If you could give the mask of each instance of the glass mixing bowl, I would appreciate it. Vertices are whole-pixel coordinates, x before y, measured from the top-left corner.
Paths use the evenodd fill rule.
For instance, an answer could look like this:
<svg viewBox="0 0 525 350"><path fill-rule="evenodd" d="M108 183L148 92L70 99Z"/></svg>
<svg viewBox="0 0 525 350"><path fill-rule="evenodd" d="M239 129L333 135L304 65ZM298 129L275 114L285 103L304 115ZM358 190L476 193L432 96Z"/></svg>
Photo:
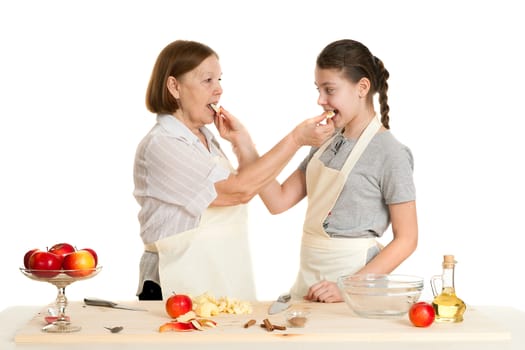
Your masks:
<svg viewBox="0 0 525 350"><path fill-rule="evenodd" d="M398 317L407 313L412 304L418 301L424 286L424 282L423 278L409 275L391 274L358 274L356 275L346 275L338 278L337 283L346 303L354 313L361 317L374 318Z"/></svg>

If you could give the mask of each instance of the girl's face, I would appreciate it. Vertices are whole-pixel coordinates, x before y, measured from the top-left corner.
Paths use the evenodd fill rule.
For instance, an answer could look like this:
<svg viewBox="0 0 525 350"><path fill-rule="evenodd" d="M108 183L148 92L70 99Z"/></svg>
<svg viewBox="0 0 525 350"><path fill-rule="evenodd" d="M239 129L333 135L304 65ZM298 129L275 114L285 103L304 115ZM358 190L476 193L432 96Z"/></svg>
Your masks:
<svg viewBox="0 0 525 350"><path fill-rule="evenodd" d="M316 66L315 73L315 83L319 92L318 103L325 111L333 110L336 114L332 119L336 128L343 128L355 118L361 108L362 99L359 98L359 92L358 85L350 81L343 76L342 72L336 69L322 69Z"/></svg>
<svg viewBox="0 0 525 350"><path fill-rule="evenodd" d="M201 64L191 71L186 73L178 79L170 77L171 82L175 90L170 88L170 92L179 100L180 109L176 111L176 116L186 124L191 127L199 127L203 125L212 123L215 113L209 105L212 103L217 104L223 91L220 82L222 73L220 65L217 57L213 55L204 60ZM170 80L167 85L170 86Z"/></svg>

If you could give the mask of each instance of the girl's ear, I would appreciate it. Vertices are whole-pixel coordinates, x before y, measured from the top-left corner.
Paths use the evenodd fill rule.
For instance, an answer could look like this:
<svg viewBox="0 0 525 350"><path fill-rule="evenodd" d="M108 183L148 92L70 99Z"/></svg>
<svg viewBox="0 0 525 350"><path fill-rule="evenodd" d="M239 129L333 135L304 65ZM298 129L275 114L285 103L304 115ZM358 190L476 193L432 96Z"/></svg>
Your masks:
<svg viewBox="0 0 525 350"><path fill-rule="evenodd" d="M370 82L368 78L364 77L362 78L361 78L357 84L358 91L359 93L359 97L362 98L366 97L370 89Z"/></svg>
<svg viewBox="0 0 525 350"><path fill-rule="evenodd" d="M167 82L167 88L168 90L172 95L175 99L179 99L180 96L179 91L179 83L175 77L171 76L169 76Z"/></svg>

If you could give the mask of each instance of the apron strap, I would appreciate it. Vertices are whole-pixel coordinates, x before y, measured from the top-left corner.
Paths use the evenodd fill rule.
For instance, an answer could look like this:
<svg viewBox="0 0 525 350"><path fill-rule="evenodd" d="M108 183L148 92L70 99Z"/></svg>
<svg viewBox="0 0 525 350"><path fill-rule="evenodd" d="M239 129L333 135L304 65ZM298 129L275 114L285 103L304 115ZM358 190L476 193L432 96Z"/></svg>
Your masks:
<svg viewBox="0 0 525 350"><path fill-rule="evenodd" d="M345 174L349 174L355 165L370 142L382 125L375 115L356 143L341 170L341 173Z"/></svg>

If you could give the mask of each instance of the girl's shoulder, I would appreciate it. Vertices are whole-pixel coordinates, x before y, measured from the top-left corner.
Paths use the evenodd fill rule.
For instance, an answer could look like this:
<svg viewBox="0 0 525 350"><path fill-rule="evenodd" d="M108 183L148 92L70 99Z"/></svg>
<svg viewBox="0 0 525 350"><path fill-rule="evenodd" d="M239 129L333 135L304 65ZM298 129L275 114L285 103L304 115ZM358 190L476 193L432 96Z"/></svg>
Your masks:
<svg viewBox="0 0 525 350"><path fill-rule="evenodd" d="M391 152L409 149L405 144L398 140L390 130L386 130L377 134L373 141L376 145L384 149L384 151L391 151Z"/></svg>
<svg viewBox="0 0 525 350"><path fill-rule="evenodd" d="M377 134L372 143L373 147L373 151L375 155L380 157L385 163L393 162L397 163L398 161L403 160L413 163L413 155L411 149L403 143L396 138L390 130L387 130L378 134Z"/></svg>

